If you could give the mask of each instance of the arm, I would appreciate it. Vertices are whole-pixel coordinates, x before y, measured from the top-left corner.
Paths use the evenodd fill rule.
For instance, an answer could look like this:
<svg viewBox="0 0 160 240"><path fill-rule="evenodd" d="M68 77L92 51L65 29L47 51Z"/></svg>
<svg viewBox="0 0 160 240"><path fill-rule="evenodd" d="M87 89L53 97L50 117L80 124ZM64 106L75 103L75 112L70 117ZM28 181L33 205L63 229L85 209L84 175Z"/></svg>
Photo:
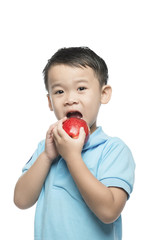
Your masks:
<svg viewBox="0 0 160 240"><path fill-rule="evenodd" d="M127 199L127 195L124 190L117 188L109 188L96 179L88 169L81 157L76 157L72 156L67 162L68 167L71 174L83 198L88 206L102 222L106 223L110 223L115 221L119 216L122 211Z"/></svg>
<svg viewBox="0 0 160 240"><path fill-rule="evenodd" d="M16 206L22 209L24 209L28 208L32 206L36 203L37 200L41 191L43 184L48 173L51 165L51 162L48 161L47 155L44 152L40 154L40 155L35 162L31 167L25 174L20 177L15 187L14 196L14 202Z"/></svg>
<svg viewBox="0 0 160 240"><path fill-rule="evenodd" d="M20 177L15 187L14 196L14 202L16 206L22 209L25 209L31 207L37 200L41 191L42 187L50 169L52 163L54 159L58 156L58 152L57 151L54 143L52 134L53 130L57 123L50 127L46 135L45 147L45 151L39 155L39 156L35 162L31 167L25 174Z"/></svg>
<svg viewBox="0 0 160 240"><path fill-rule="evenodd" d="M83 130L80 131L79 139L71 139L65 132L62 128L61 123L54 129L53 134L58 151L65 160L67 164L69 170L82 196L84 200L88 206L102 222L106 223L110 223L115 221L119 216L122 210L125 205L127 199L127 195L125 191L121 189L117 188L109 188L96 179L88 169L83 160L81 156L81 152L82 150L85 137L85 134Z"/></svg>

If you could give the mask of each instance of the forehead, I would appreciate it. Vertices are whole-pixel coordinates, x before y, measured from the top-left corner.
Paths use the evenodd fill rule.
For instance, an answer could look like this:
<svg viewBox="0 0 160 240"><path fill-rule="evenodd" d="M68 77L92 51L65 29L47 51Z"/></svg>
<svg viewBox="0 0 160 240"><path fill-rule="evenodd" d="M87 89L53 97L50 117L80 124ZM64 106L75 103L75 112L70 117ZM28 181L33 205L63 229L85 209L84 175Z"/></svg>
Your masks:
<svg viewBox="0 0 160 240"><path fill-rule="evenodd" d="M96 78L96 76L92 68L88 67L76 67L62 64L58 64L58 65L51 66L48 72L48 83L50 83L54 81L62 81L68 79L72 80L81 79L91 80L95 78Z"/></svg>

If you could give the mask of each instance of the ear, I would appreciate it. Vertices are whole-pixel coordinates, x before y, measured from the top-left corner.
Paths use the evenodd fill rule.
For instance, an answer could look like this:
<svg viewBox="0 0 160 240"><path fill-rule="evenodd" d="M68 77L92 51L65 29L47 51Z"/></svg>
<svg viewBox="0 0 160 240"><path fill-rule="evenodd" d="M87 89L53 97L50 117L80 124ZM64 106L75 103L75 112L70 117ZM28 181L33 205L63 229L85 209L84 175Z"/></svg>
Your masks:
<svg viewBox="0 0 160 240"><path fill-rule="evenodd" d="M47 94L48 102L48 104L50 111L53 111L52 102L50 98L49 94Z"/></svg>
<svg viewBox="0 0 160 240"><path fill-rule="evenodd" d="M107 104L109 101L111 97L112 91L112 90L111 86L107 85L105 85L102 87L101 98L101 103L103 104Z"/></svg>

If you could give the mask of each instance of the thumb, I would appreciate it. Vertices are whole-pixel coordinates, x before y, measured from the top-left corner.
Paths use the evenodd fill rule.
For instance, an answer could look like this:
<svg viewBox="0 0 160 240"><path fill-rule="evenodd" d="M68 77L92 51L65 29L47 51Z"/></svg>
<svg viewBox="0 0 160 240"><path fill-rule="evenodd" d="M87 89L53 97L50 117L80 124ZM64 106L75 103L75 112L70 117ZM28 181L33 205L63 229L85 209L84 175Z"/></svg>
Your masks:
<svg viewBox="0 0 160 240"><path fill-rule="evenodd" d="M85 141L86 134L83 127L81 127L80 130L79 135L79 139L83 141Z"/></svg>

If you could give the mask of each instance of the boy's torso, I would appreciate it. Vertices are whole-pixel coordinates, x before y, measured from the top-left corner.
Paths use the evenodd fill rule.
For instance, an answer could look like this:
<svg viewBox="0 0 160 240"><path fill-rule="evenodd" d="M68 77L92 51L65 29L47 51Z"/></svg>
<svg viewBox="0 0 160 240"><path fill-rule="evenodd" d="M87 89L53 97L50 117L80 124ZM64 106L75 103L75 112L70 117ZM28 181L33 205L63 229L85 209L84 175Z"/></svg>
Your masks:
<svg viewBox="0 0 160 240"><path fill-rule="evenodd" d="M112 240L116 239L121 240L121 217L118 218L117 221L111 224L105 224L100 221L88 207L84 201L68 169L64 159L59 158L52 166L43 187L37 203L35 222L35 240L49 240L53 239L57 240L61 239L62 240L86 240L90 239L95 240L101 240L105 239ZM82 156L83 160L91 172L98 180L103 181L105 180L104 171L105 167L103 162L106 155L104 149L111 138L104 134L101 128L98 128L90 137L90 139L83 149ZM108 154L113 143L108 144ZM109 162L107 168L111 165ZM108 177L108 181L112 178Z"/></svg>

